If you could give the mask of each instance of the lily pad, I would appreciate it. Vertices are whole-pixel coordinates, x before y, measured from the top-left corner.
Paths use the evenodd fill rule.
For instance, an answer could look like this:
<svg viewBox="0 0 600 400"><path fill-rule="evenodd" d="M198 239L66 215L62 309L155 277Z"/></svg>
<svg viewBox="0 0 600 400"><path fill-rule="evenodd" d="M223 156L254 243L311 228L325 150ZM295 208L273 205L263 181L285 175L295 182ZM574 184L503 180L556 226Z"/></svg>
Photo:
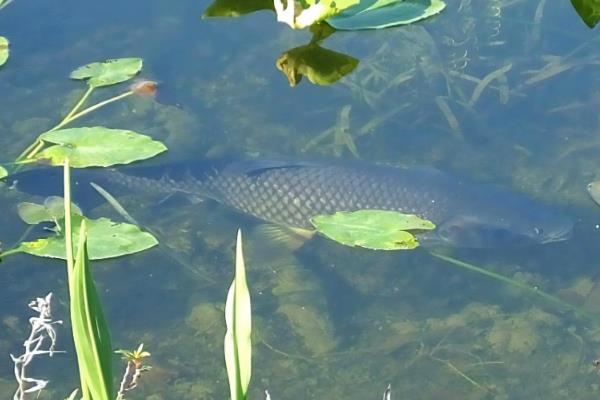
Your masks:
<svg viewBox="0 0 600 400"><path fill-rule="evenodd" d="M378 29L398 25L406 25L432 16L441 12L447 5L441 0L362 0L360 3L348 8L337 14L326 19L327 23L340 30Z"/></svg>
<svg viewBox="0 0 600 400"><path fill-rule="evenodd" d="M321 47L317 43L313 43L303 46L297 47L287 51L280 56L276 63L277 68L283 72L288 78L291 87L296 86L304 75L313 83L320 85L329 85L337 81L354 70L359 62L356 58Z"/></svg>
<svg viewBox="0 0 600 400"><path fill-rule="evenodd" d="M600 0L570 0L573 6L579 15L582 20L591 28L595 27L600 20Z"/></svg>
<svg viewBox="0 0 600 400"><path fill-rule="evenodd" d="M111 59L101 62L95 62L79 67L70 74L71 79L84 80L88 79L88 85L94 87L98 87L111 85L126 81L135 76L142 69L143 61L141 58L122 58L118 59Z"/></svg>
<svg viewBox="0 0 600 400"><path fill-rule="evenodd" d="M64 198L57 196L51 196L45 199L44 204L40 204L28 202L19 203L17 207L19 216L26 224L34 225L43 222L54 222L64 217ZM72 204L72 214L82 215L81 209L76 205Z"/></svg>
<svg viewBox="0 0 600 400"><path fill-rule="evenodd" d="M96 166L105 167L117 164L126 164L152 157L167 150L166 145L152 139L148 136L127 130L111 129L101 126L96 127L89 127L65 129L49 132L39 136L43 141L55 144L38 153L37 160L47 160L53 165L62 165L65 158L69 158L72 167L79 168Z"/></svg>
<svg viewBox="0 0 600 400"><path fill-rule="evenodd" d="M8 176L8 172L7 171L4 167L0 166L0 179L2 179Z"/></svg>
<svg viewBox="0 0 600 400"><path fill-rule="evenodd" d="M151 234L141 231L139 227L131 224L114 222L106 218L100 218L95 220L86 218L89 258L93 260L107 259L135 253L148 249L159 243ZM65 259L65 243L63 234L64 230L64 220L60 220L55 234L49 237L40 239L30 242L24 242L20 244L18 250L33 255L43 257ZM73 226L79 226L83 217L75 214L72 219ZM79 233L77 229L73 234L73 242L77 244Z"/></svg>
<svg viewBox="0 0 600 400"><path fill-rule="evenodd" d="M436 226L431 222L420 218L414 215L382 210L360 210L352 212L340 212L330 215L320 215L313 217L311 221L317 231L331 239L345 245L366 248L376 250L396 250L416 248L419 244L415 236L407 230L432 230Z"/></svg>
<svg viewBox="0 0 600 400"><path fill-rule="evenodd" d="M235 17L261 10L273 10L273 0L216 0L207 7L203 14L202 18L219 17Z"/></svg>
<svg viewBox="0 0 600 400"><path fill-rule="evenodd" d="M9 41L4 36L0 36L0 66L1 66L6 63L7 60L9 56Z"/></svg>

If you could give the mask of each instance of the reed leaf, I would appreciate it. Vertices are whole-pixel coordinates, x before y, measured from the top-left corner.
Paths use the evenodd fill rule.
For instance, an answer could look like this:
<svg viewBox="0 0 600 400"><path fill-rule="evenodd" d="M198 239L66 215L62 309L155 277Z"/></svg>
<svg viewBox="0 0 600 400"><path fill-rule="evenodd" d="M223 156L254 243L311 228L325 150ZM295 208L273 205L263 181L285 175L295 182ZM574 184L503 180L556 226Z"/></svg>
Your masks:
<svg viewBox="0 0 600 400"><path fill-rule="evenodd" d="M76 257L73 257L71 217L70 173L68 159L64 165L64 173L65 184L64 188L65 210L65 243L67 257L71 323L79 368L82 396L84 400L108 400L112 398L113 387L112 368L112 349L109 330L90 269L90 264L87 249L87 241L86 220L81 220Z"/></svg>
<svg viewBox="0 0 600 400"><path fill-rule="evenodd" d="M224 341L224 352L230 388L231 400L245 400L251 376L251 306L249 290L247 285L242 247L242 238L241 231L237 231L235 276L228 293L225 310L227 330Z"/></svg>

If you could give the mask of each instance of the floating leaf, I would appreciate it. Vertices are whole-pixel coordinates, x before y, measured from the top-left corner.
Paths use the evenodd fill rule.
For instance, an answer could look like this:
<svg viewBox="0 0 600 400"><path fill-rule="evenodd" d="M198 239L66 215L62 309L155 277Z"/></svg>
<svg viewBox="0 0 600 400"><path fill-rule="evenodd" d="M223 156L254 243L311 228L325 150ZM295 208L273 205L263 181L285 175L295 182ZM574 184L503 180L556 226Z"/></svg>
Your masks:
<svg viewBox="0 0 600 400"><path fill-rule="evenodd" d="M388 250L413 249L419 245L417 239L406 230L430 230L435 228L435 224L416 216L392 211L374 210L361 210L352 212L340 212L330 215L321 215L313 217L311 221L317 230L329 238L345 245L362 247L377 250Z"/></svg>
<svg viewBox="0 0 600 400"><path fill-rule="evenodd" d="M0 66L1 66L6 63L7 60L9 56L9 41L4 36L0 36Z"/></svg>
<svg viewBox="0 0 600 400"><path fill-rule="evenodd" d="M151 234L141 231L139 227L131 224L114 222L106 218L102 218L94 220L85 218L87 226L87 245L90 259L95 260L112 258L135 253L148 249L159 243ZM65 259L64 230L64 221L60 220L56 235L30 242L24 242L19 245L19 250L32 255L44 257ZM73 225L76 226L80 224L83 217L74 214L73 219ZM73 242L78 241L78 233L74 232Z"/></svg>
<svg viewBox="0 0 600 400"><path fill-rule="evenodd" d="M8 176L8 172L7 171L4 167L0 166L0 179L2 179Z"/></svg>
<svg viewBox="0 0 600 400"><path fill-rule="evenodd" d="M246 281L245 266L242 249L242 240L241 231L238 231L236 246L235 276L228 293L225 309L225 314L227 330L224 340L224 352L230 389L231 400L245 400L251 376L251 307L249 290Z"/></svg>
<svg viewBox="0 0 600 400"><path fill-rule="evenodd" d="M316 43L312 43L307 45L294 48L283 53L278 59L276 63L277 68L283 72L288 78L290 86L296 86L304 75L313 83L320 85L329 85L335 82L354 70L358 64L358 60L348 55L323 48Z"/></svg>
<svg viewBox="0 0 600 400"><path fill-rule="evenodd" d="M37 154L37 160L49 160L52 165L62 165L65 158L69 158L72 167L85 167L98 166L105 167L117 164L125 164L152 157L166 150L166 146L159 142L152 139L148 136L131 131L115 129L98 126L57 130L40 135L41 140L57 145L49 147Z"/></svg>
<svg viewBox="0 0 600 400"><path fill-rule="evenodd" d="M360 3L348 8L337 14L328 18L326 21L335 28L341 30L379 29L392 26L409 24L432 16L441 12L447 5L441 0L362 0Z"/></svg>
<svg viewBox="0 0 600 400"><path fill-rule="evenodd" d="M141 58L121 58L119 59L111 59L101 62L95 62L80 67L73 71L70 76L73 79L83 80L88 79L88 86L97 87L106 86L116 84L130 79L136 75L142 68L143 62Z"/></svg>
<svg viewBox="0 0 600 400"><path fill-rule="evenodd" d="M600 20L600 0L570 0L573 6L583 21L591 28L595 27L595 26Z"/></svg>
<svg viewBox="0 0 600 400"><path fill-rule="evenodd" d="M203 18L214 17L237 17L241 15L261 10L273 10L273 0L216 0L206 8L203 14Z"/></svg>
<svg viewBox="0 0 600 400"><path fill-rule="evenodd" d="M34 225L43 222L53 222L63 218L64 216L64 198L57 196L49 196L44 202L44 204L39 204L28 202L19 203L17 207L19 216L26 224ZM78 215L82 215L80 208L76 205L72 203L72 212Z"/></svg>

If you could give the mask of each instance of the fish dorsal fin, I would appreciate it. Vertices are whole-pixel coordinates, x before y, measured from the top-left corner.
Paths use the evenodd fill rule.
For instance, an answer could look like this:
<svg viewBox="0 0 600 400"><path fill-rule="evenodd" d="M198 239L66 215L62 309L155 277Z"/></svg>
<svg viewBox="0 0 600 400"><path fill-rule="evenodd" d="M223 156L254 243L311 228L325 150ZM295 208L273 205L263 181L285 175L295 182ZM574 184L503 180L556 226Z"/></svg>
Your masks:
<svg viewBox="0 0 600 400"><path fill-rule="evenodd" d="M235 162L226 166L223 172L233 174L258 175L270 170L277 169L285 169L316 166L321 165L317 162L313 162L305 161L299 162L282 159L268 159L262 160L248 160Z"/></svg>

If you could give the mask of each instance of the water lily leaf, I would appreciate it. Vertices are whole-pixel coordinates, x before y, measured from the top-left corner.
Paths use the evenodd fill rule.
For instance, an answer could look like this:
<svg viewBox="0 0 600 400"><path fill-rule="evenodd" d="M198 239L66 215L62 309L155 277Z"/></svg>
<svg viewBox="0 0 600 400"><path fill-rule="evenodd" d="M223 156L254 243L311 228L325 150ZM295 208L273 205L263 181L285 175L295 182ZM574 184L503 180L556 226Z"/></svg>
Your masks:
<svg viewBox="0 0 600 400"><path fill-rule="evenodd" d="M64 198L57 196L51 196L45 199L44 204L40 204L28 202L19 203L17 207L19 216L26 224L34 225L43 222L53 222L63 218L64 216ZM72 204L72 214L82 215L81 209L76 205Z"/></svg>
<svg viewBox="0 0 600 400"><path fill-rule="evenodd" d="M216 0L207 7L203 14L203 18L216 17L235 17L261 10L273 10L273 0Z"/></svg>
<svg viewBox="0 0 600 400"><path fill-rule="evenodd" d="M436 228L433 223L413 215L391 211L375 210L361 210L352 212L340 212L330 215L321 215L313 217L311 221L317 231L331 239L345 245L361 247L377 250L389 250L412 249L419 245L417 238L407 230L430 230Z"/></svg>
<svg viewBox="0 0 600 400"><path fill-rule="evenodd" d="M326 21L335 28L341 30L379 29L392 26L409 24L432 16L441 12L447 5L441 0L362 0L360 3L344 10L336 15L329 17Z"/></svg>
<svg viewBox="0 0 600 400"><path fill-rule="evenodd" d="M7 60L9 56L9 41L4 36L0 36L0 66L1 66L6 63Z"/></svg>
<svg viewBox="0 0 600 400"><path fill-rule="evenodd" d="M77 215L72 215L73 226L79 226L83 217L86 219L87 231L87 246L90 259L95 260L112 258L135 253L148 249L159 243L151 234L141 231L139 227L131 224L114 222L106 218L90 219ZM60 220L55 234L49 237L43 238L30 242L24 242L19 245L19 250L32 255L43 257L65 259L64 228L64 220ZM79 234L76 229L73 235L73 242L77 242Z"/></svg>
<svg viewBox="0 0 600 400"><path fill-rule="evenodd" d="M48 160L52 165L62 165L65 158L69 158L71 166L78 168L96 166L106 167L117 164L125 164L152 157L167 150L166 146L159 142L152 139L148 136L127 130L111 129L101 126L96 127L89 127L65 129L44 133L40 137L43 141L55 144L38 153L37 160Z"/></svg>
<svg viewBox="0 0 600 400"><path fill-rule="evenodd" d="M573 6L583 21L591 28L595 27L600 20L600 0L570 0Z"/></svg>
<svg viewBox="0 0 600 400"><path fill-rule="evenodd" d="M142 69L143 61L141 58L122 58L118 59L111 59L101 62L95 62L79 67L70 74L71 79L84 80L88 79L88 85L94 87L98 87L111 85L126 81L132 78Z"/></svg>
<svg viewBox="0 0 600 400"><path fill-rule="evenodd" d="M7 171L4 167L0 166L0 179L2 179L8 176L8 172Z"/></svg>
<svg viewBox="0 0 600 400"><path fill-rule="evenodd" d="M276 63L277 68L283 72L288 78L290 86L296 86L304 75L314 84L323 85L329 85L335 82L351 72L355 69L359 61L353 57L327 49L320 47L317 43L313 43L303 46L297 47L287 51L280 56Z"/></svg>

